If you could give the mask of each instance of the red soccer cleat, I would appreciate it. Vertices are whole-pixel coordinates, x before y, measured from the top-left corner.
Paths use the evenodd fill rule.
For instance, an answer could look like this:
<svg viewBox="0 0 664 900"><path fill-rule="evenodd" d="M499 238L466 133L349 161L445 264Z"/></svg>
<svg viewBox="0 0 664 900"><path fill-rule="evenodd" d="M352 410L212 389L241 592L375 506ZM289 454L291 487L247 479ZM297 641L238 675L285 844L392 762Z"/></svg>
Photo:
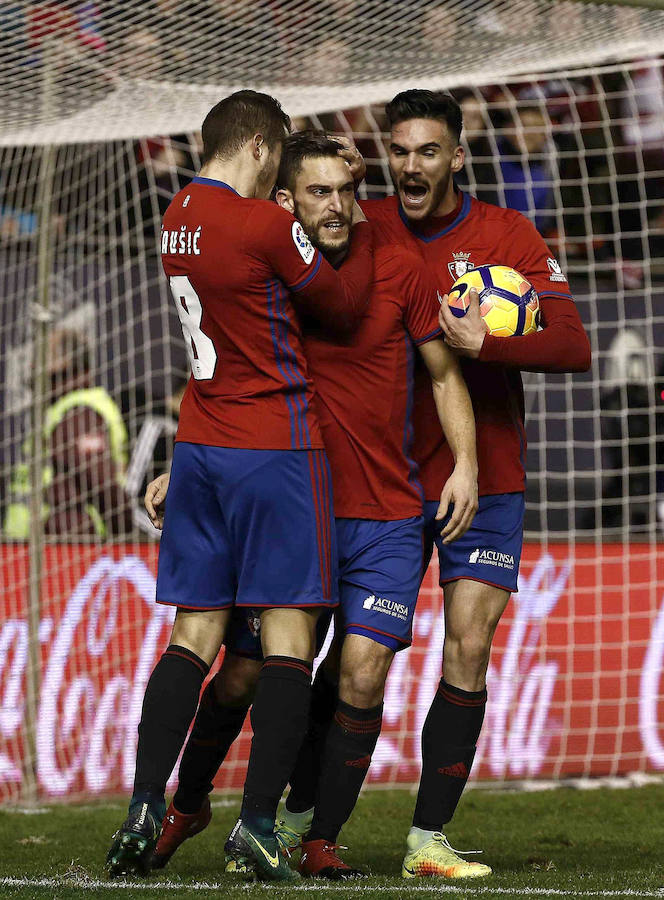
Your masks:
<svg viewBox="0 0 664 900"><path fill-rule="evenodd" d="M340 849L339 845L331 844L324 840L304 841L301 846L302 850L299 866L299 870L302 875L308 877L326 878L332 880L345 880L366 877L362 871L350 867L338 857L335 851Z"/></svg>
<svg viewBox="0 0 664 900"><path fill-rule="evenodd" d="M180 845L186 840L203 831L209 824L212 816L209 798L207 796L198 813L190 814L180 813L171 802L163 821L161 834L152 857L151 869L160 869L164 868Z"/></svg>

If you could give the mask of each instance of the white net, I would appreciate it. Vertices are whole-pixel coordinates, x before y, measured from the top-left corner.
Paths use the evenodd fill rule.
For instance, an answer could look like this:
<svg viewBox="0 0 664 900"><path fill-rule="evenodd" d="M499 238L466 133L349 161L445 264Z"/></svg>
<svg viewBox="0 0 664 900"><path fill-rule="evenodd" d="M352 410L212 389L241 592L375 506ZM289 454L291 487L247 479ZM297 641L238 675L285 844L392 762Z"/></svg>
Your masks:
<svg viewBox="0 0 664 900"><path fill-rule="evenodd" d="M567 272L594 350L593 370L586 376L525 376L528 436L527 538L519 592L498 629L489 680L490 703L474 777L509 778L611 774L664 769L661 674L664 650L662 520L664 289L664 73L657 50L664 46L663 12L562 2L331 3L325 18L313 17L314 3L170 3L152 4L89 3L16 5L6 16L0 167L0 376L3 386L0 452L1 561L0 638L0 802L53 797L77 798L130 787L138 717L146 679L167 638L169 614L153 604L157 542L138 504L145 482L169 463L186 360L179 324L162 276L157 251L160 217L172 196L201 165L197 128L208 108L234 86L263 87L280 98L299 126L310 123L353 136L368 162L367 196L391 193L381 103L398 90L415 85L452 87L463 108L468 161L460 183L482 199L521 209L536 222ZM369 778L375 784L407 784L417 779L419 731L440 671L441 601L432 567L421 593L413 650L398 655L388 685L384 731ZM218 784L240 787L249 746L246 732L233 749ZM43 538L29 504L44 483Z"/></svg>
<svg viewBox="0 0 664 900"><path fill-rule="evenodd" d="M263 88L279 97L290 114L301 115L383 101L416 80L430 88L485 84L489 67L492 80L543 70L550 71L659 53L664 43L664 11L560 0L333 0L325 5L309 0L192 0L150 0L144 3L83 0L67 3L7 4L3 14L3 83L0 145L62 143L108 140L194 131L218 98L240 87Z"/></svg>

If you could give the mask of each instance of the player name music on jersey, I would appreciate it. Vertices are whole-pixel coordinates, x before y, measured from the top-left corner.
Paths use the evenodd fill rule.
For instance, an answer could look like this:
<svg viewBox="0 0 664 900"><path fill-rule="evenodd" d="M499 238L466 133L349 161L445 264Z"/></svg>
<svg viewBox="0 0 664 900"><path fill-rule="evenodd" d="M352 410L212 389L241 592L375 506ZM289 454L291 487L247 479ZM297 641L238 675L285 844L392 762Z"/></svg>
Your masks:
<svg viewBox="0 0 664 900"><path fill-rule="evenodd" d="M201 225L193 231L187 228L183 225L178 229L172 230L162 229L161 236L161 254L200 255L201 251L199 245L202 229Z"/></svg>

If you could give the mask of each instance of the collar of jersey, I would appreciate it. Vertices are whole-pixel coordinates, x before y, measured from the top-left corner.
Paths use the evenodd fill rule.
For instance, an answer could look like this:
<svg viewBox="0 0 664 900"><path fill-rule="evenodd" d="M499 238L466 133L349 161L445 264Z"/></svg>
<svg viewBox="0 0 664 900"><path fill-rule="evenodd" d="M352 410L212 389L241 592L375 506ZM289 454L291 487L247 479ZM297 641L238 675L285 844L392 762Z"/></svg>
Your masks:
<svg viewBox="0 0 664 900"><path fill-rule="evenodd" d="M222 188L230 191L238 196L240 196L238 192L233 187L222 181L201 176L197 176L192 179L192 183L200 184Z"/></svg>
<svg viewBox="0 0 664 900"><path fill-rule="evenodd" d="M404 212L400 203L399 205L399 215L406 227L420 240L426 243L431 242L447 234L461 223L469 213L471 204L471 198L469 194L459 191L463 198L459 212L455 219L447 226L440 231L432 235L421 235L409 221Z"/></svg>

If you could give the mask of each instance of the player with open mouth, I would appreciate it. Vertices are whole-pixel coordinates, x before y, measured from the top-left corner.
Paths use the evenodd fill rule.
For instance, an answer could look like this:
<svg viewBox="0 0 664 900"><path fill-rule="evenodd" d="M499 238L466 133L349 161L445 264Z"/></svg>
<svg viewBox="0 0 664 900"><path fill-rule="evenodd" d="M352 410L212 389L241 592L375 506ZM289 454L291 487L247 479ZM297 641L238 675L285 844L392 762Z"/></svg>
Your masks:
<svg viewBox="0 0 664 900"><path fill-rule="evenodd" d="M435 395L436 427L444 429L457 462L438 495L442 518L452 503L455 511L444 526L441 540L454 541L469 527L476 510L475 438L472 408L455 359L443 343L438 320L438 287L418 256L392 244L376 246L374 282L368 308L359 328L340 343L322 328L308 326L304 343L317 394L317 407L332 473L340 580L340 604L335 643L317 673L313 689L313 718L293 774L286 817L278 835L285 847L303 842L299 869L306 875L341 880L362 874L339 858L336 841L340 830L354 808L381 729L384 684L395 653L409 646L422 566L422 497L409 456L412 360L416 346L425 363ZM227 653L220 672L208 687L182 760L178 790L169 809L154 859L156 867L164 865L183 841L209 823L208 793L215 772L242 724L252 689L250 665L237 657L261 653L256 640L242 624L227 640ZM337 266L347 253L349 220L355 185L337 144L322 134L287 137L277 183L277 202L297 215L310 240ZM227 846L234 869L243 863L232 842Z"/></svg>

